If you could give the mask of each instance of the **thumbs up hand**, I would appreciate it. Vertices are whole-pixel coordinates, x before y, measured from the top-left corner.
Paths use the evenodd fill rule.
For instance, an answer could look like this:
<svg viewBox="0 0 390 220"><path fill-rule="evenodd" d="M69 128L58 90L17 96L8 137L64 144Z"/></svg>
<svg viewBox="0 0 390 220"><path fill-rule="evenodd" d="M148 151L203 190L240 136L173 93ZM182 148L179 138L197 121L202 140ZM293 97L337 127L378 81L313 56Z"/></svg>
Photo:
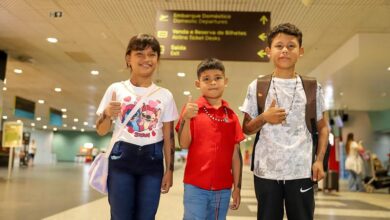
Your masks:
<svg viewBox="0 0 390 220"><path fill-rule="evenodd" d="M111 100L109 104L104 111L105 115L106 115L112 119L118 117L121 111L121 104L120 102L116 100L116 93L115 90L112 94L112 96Z"/></svg>
<svg viewBox="0 0 390 220"><path fill-rule="evenodd" d="M285 109L277 107L276 105L276 101L274 98L269 108L263 114L264 120L269 123L272 124L279 124L286 120L287 115Z"/></svg>
<svg viewBox="0 0 390 220"><path fill-rule="evenodd" d="M197 104L193 102L192 101L192 97L190 94L188 97L187 105L186 103L185 109L183 113L183 119L187 120L197 116L198 112L199 109Z"/></svg>

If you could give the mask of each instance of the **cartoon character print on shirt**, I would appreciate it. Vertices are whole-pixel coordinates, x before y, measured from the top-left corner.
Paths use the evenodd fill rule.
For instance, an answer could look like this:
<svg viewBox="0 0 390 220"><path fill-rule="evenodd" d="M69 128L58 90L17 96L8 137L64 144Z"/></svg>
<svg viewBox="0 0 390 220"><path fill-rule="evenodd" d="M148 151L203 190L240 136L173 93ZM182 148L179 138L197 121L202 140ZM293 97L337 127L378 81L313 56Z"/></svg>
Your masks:
<svg viewBox="0 0 390 220"><path fill-rule="evenodd" d="M127 129L129 133L134 134L135 137L150 137L150 135L155 136L156 134L154 130L158 122L159 117L162 110L156 106L162 102L158 100L149 100L146 105L144 102L143 105L134 115L127 124ZM124 98L124 103L122 106L122 117L121 121L123 122L126 117L135 106L136 102L131 103L131 96ZM139 101L139 96L136 100Z"/></svg>

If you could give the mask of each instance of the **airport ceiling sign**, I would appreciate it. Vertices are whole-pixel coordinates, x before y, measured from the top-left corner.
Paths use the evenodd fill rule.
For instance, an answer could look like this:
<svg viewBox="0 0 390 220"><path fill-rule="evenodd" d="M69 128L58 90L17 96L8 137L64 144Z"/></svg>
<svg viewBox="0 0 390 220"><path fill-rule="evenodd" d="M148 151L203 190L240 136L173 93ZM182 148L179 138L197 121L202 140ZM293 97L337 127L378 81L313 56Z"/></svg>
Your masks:
<svg viewBox="0 0 390 220"><path fill-rule="evenodd" d="M267 34L270 29L270 12L244 12L204 11L157 11L156 35L161 45L161 59L184 60L202 60L208 57L215 57L222 60L231 61L243 61L266 62L269 60L265 52L267 45Z"/></svg>

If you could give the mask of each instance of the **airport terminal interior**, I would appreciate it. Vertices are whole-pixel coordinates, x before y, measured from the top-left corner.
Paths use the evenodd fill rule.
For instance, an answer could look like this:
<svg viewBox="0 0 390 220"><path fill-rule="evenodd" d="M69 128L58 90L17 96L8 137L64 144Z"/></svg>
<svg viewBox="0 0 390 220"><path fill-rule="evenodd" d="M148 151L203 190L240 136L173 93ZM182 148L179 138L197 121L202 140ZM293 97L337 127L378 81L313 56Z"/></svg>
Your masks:
<svg viewBox="0 0 390 220"><path fill-rule="evenodd" d="M241 111L248 87L253 80L273 72L273 65L266 55L267 34L273 26L286 22L294 24L302 30L304 54L299 59L295 69L298 74L316 78L323 91L330 134L326 177L316 185L314 220L373 220L390 219L390 58L390 0L84 0L0 0L0 118L1 122L0 169L0 220L86 220L110 219L110 208L107 196L94 191L88 184L88 172L95 155L106 150L112 133L100 137L96 132L97 108L108 86L115 82L129 80L131 74L125 60L126 47L131 37L140 33L155 35L161 46L161 56L156 70L153 75L153 83L171 91L179 113L190 96L197 98L201 91L195 87L197 65L206 57L216 57L223 61L228 82L223 95L242 123L244 115ZM249 135L239 144L243 158L243 170L240 209L228 211L227 220L257 220L257 203L254 187L254 177L250 167L254 135ZM188 151L180 149L176 138L175 167L172 187L169 193L162 195L156 217L157 220L183 220L183 177ZM351 191L348 185L350 172L345 168L347 135L351 133L363 148L359 154L363 165L361 175L363 188L360 192Z"/></svg>

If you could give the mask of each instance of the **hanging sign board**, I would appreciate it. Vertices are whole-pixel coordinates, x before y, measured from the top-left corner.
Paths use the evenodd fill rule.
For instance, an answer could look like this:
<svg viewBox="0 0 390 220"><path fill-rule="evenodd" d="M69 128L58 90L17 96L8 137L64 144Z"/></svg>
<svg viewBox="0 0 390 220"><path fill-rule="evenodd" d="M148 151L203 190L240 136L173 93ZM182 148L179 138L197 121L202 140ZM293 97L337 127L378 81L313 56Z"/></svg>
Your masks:
<svg viewBox="0 0 390 220"><path fill-rule="evenodd" d="M269 62L265 50L267 46L267 34L270 29L270 12L237 12L215 11L157 11L156 35L161 45L161 59L184 60L202 60L209 57L214 57L228 61L242 61Z"/></svg>

